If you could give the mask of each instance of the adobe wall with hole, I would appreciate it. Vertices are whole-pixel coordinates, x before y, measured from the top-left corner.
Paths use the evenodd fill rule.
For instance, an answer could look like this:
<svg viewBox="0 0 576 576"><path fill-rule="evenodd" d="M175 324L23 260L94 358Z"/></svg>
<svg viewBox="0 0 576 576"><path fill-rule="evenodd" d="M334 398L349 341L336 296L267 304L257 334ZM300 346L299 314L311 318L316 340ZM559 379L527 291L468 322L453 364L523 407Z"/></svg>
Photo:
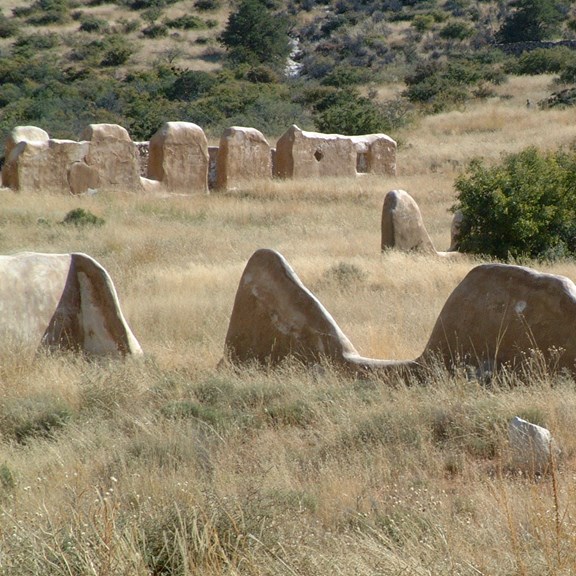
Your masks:
<svg viewBox="0 0 576 576"><path fill-rule="evenodd" d="M111 124L92 124L84 130L79 141L53 139L42 129L31 126L16 126L7 139L5 160L2 170L2 185L21 192L52 192L80 194L98 190L191 194L206 193L211 189L230 190L240 187L245 181L275 177L293 178L355 177L359 174L396 175L396 142L384 134L352 136L306 132L293 125L280 137L274 150L260 132L252 128L232 127L223 132L219 147L209 147L202 127L186 122L166 122L152 137L149 142L133 142L125 128Z"/></svg>
<svg viewBox="0 0 576 576"><path fill-rule="evenodd" d="M283 178L353 177L361 173L392 176L396 174L396 142L385 134L376 134L357 136L348 136L336 134L327 134L304 131L294 124L279 138L276 148L274 173L276 177Z"/></svg>

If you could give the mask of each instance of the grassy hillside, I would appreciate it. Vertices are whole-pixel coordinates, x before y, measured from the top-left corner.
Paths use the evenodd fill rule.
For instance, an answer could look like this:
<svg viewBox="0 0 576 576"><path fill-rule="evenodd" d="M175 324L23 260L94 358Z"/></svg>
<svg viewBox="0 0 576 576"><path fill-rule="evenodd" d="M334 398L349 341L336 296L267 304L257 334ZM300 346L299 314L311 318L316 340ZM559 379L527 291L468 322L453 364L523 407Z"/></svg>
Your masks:
<svg viewBox="0 0 576 576"><path fill-rule="evenodd" d="M70 356L49 357L14 345L0 350L0 573L8 575L149 575L222 574L301 576L407 574L561 575L576 572L574 476L576 472L574 435L576 395L572 376L553 377L534 366L521 376L501 375L490 387L440 371L423 386L407 387L403 381L350 380L329 369L311 372L291 363L276 371L217 369L237 284L247 259L257 248L270 247L283 253L307 286L313 290L363 355L396 359L417 357L447 296L478 260L451 261L394 252L380 254L380 212L386 191L404 187L416 198L438 250L448 247L454 177L469 158L481 154L494 159L534 142L549 148L573 144L576 137L572 111L526 109L525 99L546 92L550 77L508 83L494 97L463 110L431 116L395 135L402 141L396 178L278 182L256 182L237 193L171 198L97 194L91 197L27 196L3 190L0 220L0 251L87 251L105 265L114 279L126 317L146 352L144 361L94 362ZM557 473L534 480L511 467L506 436L507 421L516 414L550 428L563 450ZM69 228L60 223L68 211L81 206L106 220L102 227ZM576 278L572 260L535 266Z"/></svg>

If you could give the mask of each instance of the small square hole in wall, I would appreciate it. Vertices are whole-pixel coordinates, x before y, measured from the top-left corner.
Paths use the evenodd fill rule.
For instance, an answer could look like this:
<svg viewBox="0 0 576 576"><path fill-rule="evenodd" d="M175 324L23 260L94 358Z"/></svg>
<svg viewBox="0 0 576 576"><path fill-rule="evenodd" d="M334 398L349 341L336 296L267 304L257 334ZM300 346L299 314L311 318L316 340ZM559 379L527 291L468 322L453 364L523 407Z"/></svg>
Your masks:
<svg viewBox="0 0 576 576"><path fill-rule="evenodd" d="M324 155L324 154L321 149L317 149L314 154L314 158L319 162L323 159Z"/></svg>

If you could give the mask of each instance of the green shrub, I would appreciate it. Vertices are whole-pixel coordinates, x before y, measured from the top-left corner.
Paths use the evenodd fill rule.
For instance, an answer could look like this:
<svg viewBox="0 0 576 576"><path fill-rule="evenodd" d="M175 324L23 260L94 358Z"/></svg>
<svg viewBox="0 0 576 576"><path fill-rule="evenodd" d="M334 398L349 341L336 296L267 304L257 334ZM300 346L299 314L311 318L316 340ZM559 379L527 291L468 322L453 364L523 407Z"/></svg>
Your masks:
<svg viewBox="0 0 576 576"><path fill-rule="evenodd" d="M430 14L418 14L412 19L411 26L416 29L419 33L423 33L427 31L432 29L435 23L434 16Z"/></svg>
<svg viewBox="0 0 576 576"><path fill-rule="evenodd" d="M36 26L44 26L54 24L64 24L70 19L69 4L69 0L36 0L31 7L31 14L28 18L27 22Z"/></svg>
<svg viewBox="0 0 576 576"><path fill-rule="evenodd" d="M559 76L559 82L567 84L576 84L576 62L572 62L568 64L562 71Z"/></svg>
<svg viewBox="0 0 576 576"><path fill-rule="evenodd" d="M369 134L389 131L391 127L381 105L368 97L362 96L353 88L348 88L340 90L330 87L321 87L318 89L307 91L305 97L312 106L314 123L317 130L326 133L337 133L351 135Z"/></svg>
<svg viewBox="0 0 576 576"><path fill-rule="evenodd" d="M465 173L456 179L457 202L453 208L462 212L464 218L460 230L460 251L493 256L500 259L519 258L535 258L550 259L576 255L576 153L563 151L543 153L531 146L520 153L508 155L499 165L487 167L481 159L472 160Z"/></svg>
<svg viewBox="0 0 576 576"><path fill-rule="evenodd" d="M272 65L284 66L285 61L290 52L290 46L288 34L290 21L285 13L271 11L264 0L241 0L236 10L231 13L224 30L218 39L226 49L229 62L234 65L246 63L255 65L260 63Z"/></svg>
<svg viewBox="0 0 576 576"><path fill-rule="evenodd" d="M103 56L100 62L101 66L118 66L126 63L134 51L133 46L123 37L119 35L114 35L106 38L102 45Z"/></svg>
<svg viewBox="0 0 576 576"><path fill-rule="evenodd" d="M32 55L36 52L44 50L48 50L57 47L60 41L59 36L54 33L43 33L39 34L32 34L18 37L13 44L12 53L15 55L24 55L22 56Z"/></svg>
<svg viewBox="0 0 576 576"><path fill-rule="evenodd" d="M106 20L89 15L81 18L80 30L86 32L99 32L101 33L106 31L108 27Z"/></svg>
<svg viewBox="0 0 576 576"><path fill-rule="evenodd" d="M15 21L8 18L2 14L0 14L0 38L8 38L14 36L18 31L18 25Z"/></svg>
<svg viewBox="0 0 576 576"><path fill-rule="evenodd" d="M440 31L438 35L442 38L448 40L464 40L468 38L474 34L474 30L470 24L464 22L458 21L448 22Z"/></svg>
<svg viewBox="0 0 576 576"><path fill-rule="evenodd" d="M206 25L200 18L187 14L176 18L170 19L165 20L165 25L170 28L182 29L185 30L202 29L206 28Z"/></svg>
<svg viewBox="0 0 576 576"><path fill-rule="evenodd" d="M502 82L505 76L500 69L497 62L488 61L484 62L479 58L470 59L462 58L453 58L446 62L431 61L418 64L414 72L404 79L407 87L403 94L409 101L426 105L434 112L439 112L455 105L461 104L473 96L477 88L487 83L498 84Z"/></svg>
<svg viewBox="0 0 576 576"><path fill-rule="evenodd" d="M344 64L335 66L322 80L320 84L328 86L341 87L356 85L364 83L369 79L369 72L356 67Z"/></svg>
<svg viewBox="0 0 576 576"><path fill-rule="evenodd" d="M570 65L574 66L576 63L576 53L568 47L562 46L558 46L551 48L541 48L531 51L523 53L517 60L513 61L510 67L510 72L515 74L528 75L535 75L561 72Z"/></svg>
<svg viewBox="0 0 576 576"><path fill-rule="evenodd" d="M142 30L142 33L145 37L154 39L157 38L162 38L168 36L168 29L166 25L162 24L151 24Z"/></svg>
<svg viewBox="0 0 576 576"><path fill-rule="evenodd" d="M196 0L194 4L195 8L201 11L205 11L216 10L221 7L221 0Z"/></svg>
<svg viewBox="0 0 576 576"><path fill-rule="evenodd" d="M79 227L88 225L95 226L100 226L104 224L105 220L87 211L82 208L78 208L72 210L66 214L65 218L63 219L62 224L71 224Z"/></svg>

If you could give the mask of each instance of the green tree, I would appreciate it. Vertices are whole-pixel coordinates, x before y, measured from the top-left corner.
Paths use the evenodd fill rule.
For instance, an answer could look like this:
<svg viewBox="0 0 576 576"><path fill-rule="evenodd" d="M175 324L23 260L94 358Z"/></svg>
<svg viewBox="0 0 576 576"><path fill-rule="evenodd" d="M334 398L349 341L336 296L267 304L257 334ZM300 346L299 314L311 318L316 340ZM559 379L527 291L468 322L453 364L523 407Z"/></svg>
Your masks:
<svg viewBox="0 0 576 576"><path fill-rule="evenodd" d="M237 10L230 15L226 26L219 39L226 49L229 61L235 65L245 63L253 65L263 63L271 65L282 66L290 52L290 43L288 35L290 24L288 16L280 12L274 12L265 0L241 0Z"/></svg>
<svg viewBox="0 0 576 576"><path fill-rule="evenodd" d="M513 9L506 17L496 36L498 41L505 43L532 41L540 41L551 38L558 30L562 17L562 13L557 3L552 0L516 0L512 5Z"/></svg>

